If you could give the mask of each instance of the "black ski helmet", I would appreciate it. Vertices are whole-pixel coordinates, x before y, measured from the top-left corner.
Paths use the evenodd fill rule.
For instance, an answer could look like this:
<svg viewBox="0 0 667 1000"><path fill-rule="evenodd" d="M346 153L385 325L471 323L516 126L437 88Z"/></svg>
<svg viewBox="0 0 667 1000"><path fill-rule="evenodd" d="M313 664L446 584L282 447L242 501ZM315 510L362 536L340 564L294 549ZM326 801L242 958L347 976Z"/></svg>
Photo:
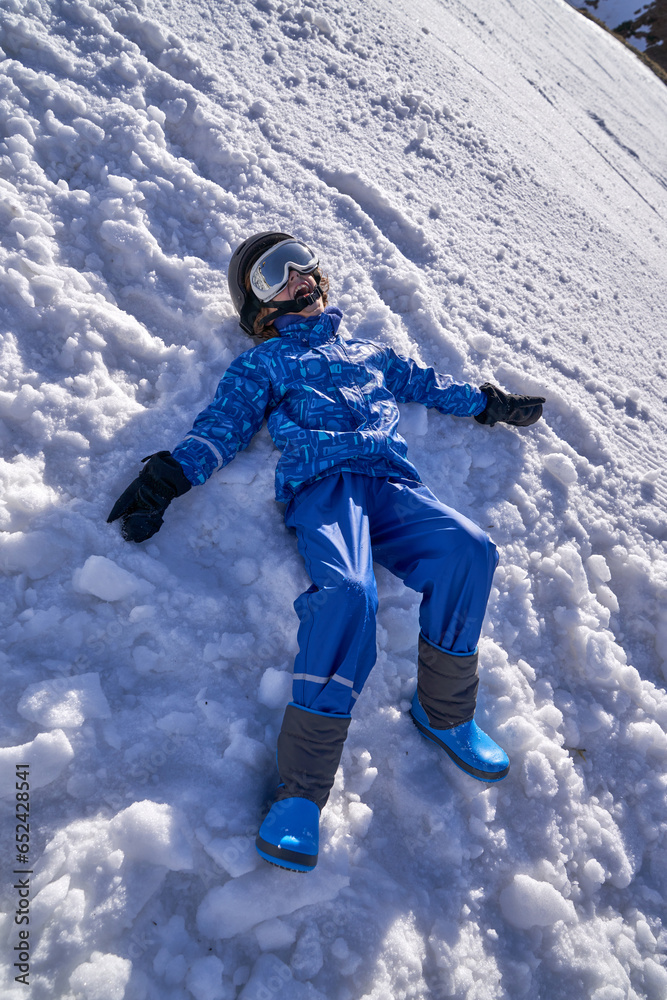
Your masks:
<svg viewBox="0 0 667 1000"><path fill-rule="evenodd" d="M228 270L228 286L234 307L239 316L240 327L249 335L254 336L253 324L263 304L258 300L252 291L248 291L245 283L248 272L257 259L272 246L284 240L295 239L290 234L268 231L254 235L245 240L233 253Z"/></svg>

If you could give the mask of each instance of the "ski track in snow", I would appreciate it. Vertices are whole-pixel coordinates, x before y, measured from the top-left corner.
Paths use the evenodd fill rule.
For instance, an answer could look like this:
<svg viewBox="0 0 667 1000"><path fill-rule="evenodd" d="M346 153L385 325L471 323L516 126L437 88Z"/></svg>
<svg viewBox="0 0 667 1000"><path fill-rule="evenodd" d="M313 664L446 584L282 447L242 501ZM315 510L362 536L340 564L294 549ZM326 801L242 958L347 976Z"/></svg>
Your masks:
<svg viewBox="0 0 667 1000"><path fill-rule="evenodd" d="M2 312L0 567L3 571L0 956L2 996L78 1000L403 1000L626 1000L664 1000L667 990L664 900L667 889L667 654L667 422L664 414L667 205L667 90L630 52L559 0L503 0L493 5L432 0L173 2L166 0L5 0L0 14L0 308ZM319 247L349 334L378 339L458 377L546 395L545 419L530 429L487 428L405 405L401 425L417 468L437 494L489 530L502 552L482 638L479 721L511 754L510 776L489 788L440 760L405 715L415 684L417 598L379 568L378 662L357 706L332 797L323 814L321 861L312 875L298 876L267 866L256 855L253 838L274 784L274 752L296 646L294 599L309 583L273 497L274 450L266 430L210 483L174 503L158 536L138 548L125 543L105 515L146 454L176 445L233 357L249 346L233 315L224 277L232 249L249 233L275 226ZM30 762L30 988L16 981L15 767Z"/></svg>

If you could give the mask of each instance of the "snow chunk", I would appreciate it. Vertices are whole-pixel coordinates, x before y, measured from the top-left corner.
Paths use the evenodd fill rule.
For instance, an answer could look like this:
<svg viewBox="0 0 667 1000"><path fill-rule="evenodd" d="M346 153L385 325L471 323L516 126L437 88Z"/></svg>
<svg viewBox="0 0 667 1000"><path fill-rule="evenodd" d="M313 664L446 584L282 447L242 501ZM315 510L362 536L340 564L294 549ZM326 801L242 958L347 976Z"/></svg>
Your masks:
<svg viewBox="0 0 667 1000"><path fill-rule="evenodd" d="M211 858L234 879L255 869L258 865L259 859L253 840L245 836L221 837L212 837L206 827L200 827L196 832L197 837Z"/></svg>
<svg viewBox="0 0 667 1000"><path fill-rule="evenodd" d="M663 471L660 467L655 469L651 469L645 472L641 477L640 481L645 484L654 484L659 479Z"/></svg>
<svg viewBox="0 0 667 1000"><path fill-rule="evenodd" d="M412 650L414 646L418 627L415 620L414 608L395 608L389 607L384 610L382 616L382 623L388 634L384 647L395 653L399 651Z"/></svg>
<svg viewBox="0 0 667 1000"><path fill-rule="evenodd" d="M292 684L292 676L289 672L276 669L268 666L261 679L259 689L258 700L264 705L271 709L278 709L285 706L290 697Z"/></svg>
<svg viewBox="0 0 667 1000"><path fill-rule="evenodd" d="M469 342L474 349L479 353L486 355L489 354L493 346L493 339L488 333L477 333L469 336Z"/></svg>
<svg viewBox="0 0 667 1000"><path fill-rule="evenodd" d="M551 474L563 484L567 486L571 485L578 480L578 474L575 465L569 457L560 453L551 453L543 457L543 465Z"/></svg>
<svg viewBox="0 0 667 1000"><path fill-rule="evenodd" d="M20 715L47 728L72 728L81 726L87 718L109 718L111 714L107 700L101 688L99 674L89 673L71 677L57 678L28 686L18 703L17 709Z"/></svg>
<svg viewBox="0 0 667 1000"><path fill-rule="evenodd" d="M32 902L30 917L30 921L33 931L44 926L46 922L57 906L63 903L69 892L71 877L68 873L48 884L36 894Z"/></svg>
<svg viewBox="0 0 667 1000"><path fill-rule="evenodd" d="M231 741L223 755L224 761L238 761L262 773L266 768L268 755L266 746L258 741L246 736L242 731L233 732Z"/></svg>
<svg viewBox="0 0 667 1000"><path fill-rule="evenodd" d="M219 643L206 643L204 650L204 662L211 662L219 658L232 659L241 659L251 655L257 638L252 632L238 633L230 633L226 632L221 635Z"/></svg>
<svg viewBox="0 0 667 1000"><path fill-rule="evenodd" d="M261 950L265 952L287 947L291 946L296 941L296 931L283 921L278 918L274 918L258 925L255 929L255 933Z"/></svg>
<svg viewBox="0 0 667 1000"><path fill-rule="evenodd" d="M585 877L595 884L604 884L606 877L605 870L596 858L592 858L587 861L583 867L583 873Z"/></svg>
<svg viewBox="0 0 667 1000"><path fill-rule="evenodd" d="M266 953L261 955L255 964L251 976L240 995L238 1000L259 1000L265 998L272 1000L325 1000L324 996L309 983L302 983L294 980L291 969L274 955Z"/></svg>
<svg viewBox="0 0 667 1000"><path fill-rule="evenodd" d="M648 990L647 995L651 997L659 998L667 996L667 972L659 962L658 960L649 957L644 960L644 981ZM639 931L639 922L637 928Z"/></svg>
<svg viewBox="0 0 667 1000"><path fill-rule="evenodd" d="M170 733L189 735L196 731L198 723L198 718L194 713L188 712L181 712L175 711L164 716L156 721L157 728Z"/></svg>
<svg viewBox="0 0 667 1000"><path fill-rule="evenodd" d="M625 742L629 742L644 755L651 753L659 757L667 758L667 735L657 721L651 720L631 723L627 728L627 736Z"/></svg>
<svg viewBox="0 0 667 1000"><path fill-rule="evenodd" d="M193 866L192 852L186 830L186 819L177 808L147 800L135 803L118 813L109 823L110 831L115 847L122 850L128 859L162 865L173 871L191 870Z"/></svg>
<svg viewBox="0 0 667 1000"><path fill-rule="evenodd" d="M52 536L43 531L17 532L5 535L0 541L0 570L11 573L25 573L31 580L40 579L54 571L64 560L64 550L54 543Z"/></svg>
<svg viewBox="0 0 667 1000"><path fill-rule="evenodd" d="M323 966L324 962L321 939L319 929L314 926L306 925L299 938L291 959L291 968L298 980L306 980L314 978Z"/></svg>
<svg viewBox="0 0 667 1000"><path fill-rule="evenodd" d="M504 723L498 727L498 737L501 744L507 751L517 753L525 752L536 747L541 740L541 735L538 729L527 719L518 715L512 717Z"/></svg>
<svg viewBox="0 0 667 1000"><path fill-rule="evenodd" d="M586 567L591 576L602 583L608 583L611 578L611 572L605 558L601 555L592 555L585 560Z"/></svg>
<svg viewBox="0 0 667 1000"><path fill-rule="evenodd" d="M196 1000L222 1000L225 995L222 982L222 975L224 971L223 962L214 954L197 959L193 962L186 981L187 988Z"/></svg>
<svg viewBox="0 0 667 1000"><path fill-rule="evenodd" d="M571 922L577 921L573 903L565 898L549 883L536 880L527 875L517 874L512 883L504 888L500 894L500 904L505 919L516 928L529 929L535 926L551 926L560 920Z"/></svg>
<svg viewBox="0 0 667 1000"><path fill-rule="evenodd" d="M137 591L142 583L131 573L120 567L111 560L103 556L92 555L88 558L82 567L76 570L73 575L73 581L74 589L80 593L88 593L101 599L107 601L123 600Z"/></svg>
<svg viewBox="0 0 667 1000"><path fill-rule="evenodd" d="M243 557L234 562L233 569L239 584L247 586L255 582L258 578L260 574L260 567L256 560L249 557Z"/></svg>
<svg viewBox="0 0 667 1000"><path fill-rule="evenodd" d="M44 787L57 778L74 756L74 751L62 730L55 730L50 733L40 733L32 742L19 746L0 749L0 796L15 795L15 766L20 763L30 763L30 781L31 789Z"/></svg>
<svg viewBox="0 0 667 1000"><path fill-rule="evenodd" d="M551 798L558 793L558 781L555 773L547 757L538 750L531 750L526 755L523 765L522 779L526 795L531 798Z"/></svg>
<svg viewBox="0 0 667 1000"><path fill-rule="evenodd" d="M570 630L570 638L576 662L582 667L586 675L593 679L601 679L606 681L618 675L619 666L626 666L626 658L624 650L614 642L613 634L606 632L596 632L582 624ZM565 620L557 608L554 616L558 622Z"/></svg>
<svg viewBox="0 0 667 1000"><path fill-rule="evenodd" d="M368 831L373 815L373 811L367 804L359 802L351 801L348 807L348 814L351 831L359 838L365 837Z"/></svg>
<svg viewBox="0 0 667 1000"><path fill-rule="evenodd" d="M145 228L122 220L105 220L100 227L100 235L108 244L127 258L126 263L137 264L137 257L143 262L146 258L150 260L157 245L154 239Z"/></svg>
<svg viewBox="0 0 667 1000"><path fill-rule="evenodd" d="M107 181L110 188L115 192L119 194L128 194L132 192L134 187L134 183L130 178L119 175L108 174Z"/></svg>
<svg viewBox="0 0 667 1000"><path fill-rule="evenodd" d="M504 992L501 987L502 976L491 946L483 938L475 918L471 917L461 921L458 927L455 922L441 917L435 923L428 940L429 949L433 954L437 968L437 979L440 996L488 1000L502 996ZM531 995L526 989L513 993L504 996L527 997ZM427 990L421 995L429 995Z"/></svg>
<svg viewBox="0 0 667 1000"><path fill-rule="evenodd" d="M269 872L264 867L211 890L200 904L197 915L197 924L201 933L210 938L228 939L246 932L264 921L289 914L315 903L321 903L334 899L349 883L349 877L330 874L323 870L315 871L305 879L294 879L292 875L278 870Z"/></svg>
<svg viewBox="0 0 667 1000"><path fill-rule="evenodd" d="M261 99L256 99L251 105L249 109L251 116L255 118L262 118L267 116L270 110L269 104L265 101Z"/></svg>
<svg viewBox="0 0 667 1000"><path fill-rule="evenodd" d="M93 952L89 961L78 966L71 975L69 981L70 985L81 1000L123 1000L132 969L131 961L112 954L104 954L100 952Z"/></svg>

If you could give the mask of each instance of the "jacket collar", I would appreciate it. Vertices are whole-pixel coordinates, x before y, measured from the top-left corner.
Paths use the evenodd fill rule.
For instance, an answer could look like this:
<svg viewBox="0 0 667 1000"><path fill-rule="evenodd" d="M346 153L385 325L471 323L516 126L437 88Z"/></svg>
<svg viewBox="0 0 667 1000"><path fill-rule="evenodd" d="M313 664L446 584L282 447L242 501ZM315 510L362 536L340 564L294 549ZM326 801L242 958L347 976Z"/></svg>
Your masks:
<svg viewBox="0 0 667 1000"><path fill-rule="evenodd" d="M316 316L300 319L296 316L281 318L279 333L281 338L297 338L303 346L316 347L335 339L343 315L340 309L333 307L327 307L324 312ZM279 325L277 321L276 325L277 329Z"/></svg>

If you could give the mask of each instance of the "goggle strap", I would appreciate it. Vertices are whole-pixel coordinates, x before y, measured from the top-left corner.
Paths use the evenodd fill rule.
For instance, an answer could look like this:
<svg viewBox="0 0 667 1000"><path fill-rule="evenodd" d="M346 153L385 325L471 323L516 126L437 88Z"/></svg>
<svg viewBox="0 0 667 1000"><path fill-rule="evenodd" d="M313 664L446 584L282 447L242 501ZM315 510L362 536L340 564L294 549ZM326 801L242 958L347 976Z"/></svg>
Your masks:
<svg viewBox="0 0 667 1000"><path fill-rule="evenodd" d="M315 302L322 295L322 291L318 282L316 287L312 292L305 296L299 296L298 298L285 301L276 305L274 310L260 321L261 328L273 323L275 319L282 315L293 312L299 313L305 308Z"/></svg>

